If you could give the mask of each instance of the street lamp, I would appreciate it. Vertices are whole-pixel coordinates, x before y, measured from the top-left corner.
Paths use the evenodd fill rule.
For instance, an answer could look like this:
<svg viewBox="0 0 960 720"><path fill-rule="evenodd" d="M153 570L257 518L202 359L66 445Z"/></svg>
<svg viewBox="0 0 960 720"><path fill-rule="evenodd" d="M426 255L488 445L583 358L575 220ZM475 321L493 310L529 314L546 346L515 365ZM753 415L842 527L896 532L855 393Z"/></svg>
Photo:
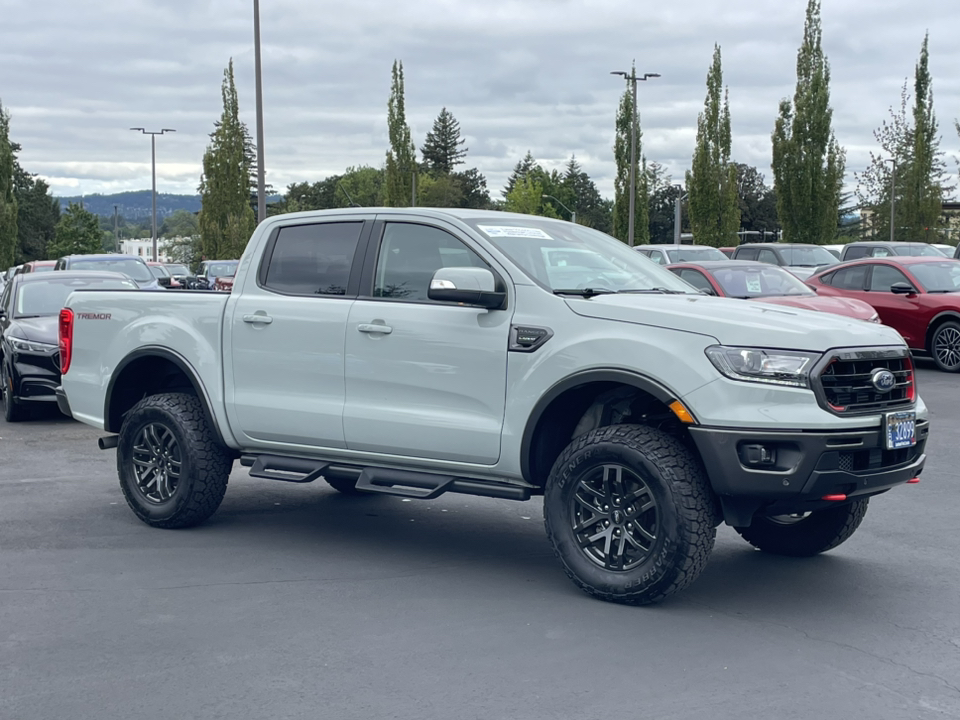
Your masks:
<svg viewBox="0 0 960 720"><path fill-rule="evenodd" d="M890 241L894 242L895 214L895 192L896 176L897 162L896 158L884 159L884 162L892 163L892 170L890 192L891 192L890 203Z"/></svg>
<svg viewBox="0 0 960 720"><path fill-rule="evenodd" d="M689 195L684 193L681 185L676 185L678 192L675 202L675 216L674 239L674 245L679 246L681 243L681 231L682 213L681 204Z"/></svg>
<svg viewBox="0 0 960 720"><path fill-rule="evenodd" d="M156 162L155 139L157 135L161 135L172 132L177 132L173 129L165 128L158 131L148 131L141 127L129 128L134 131L139 131L143 134L151 136L152 162L152 253L153 261L156 262L158 257L157 246L156 200Z"/></svg>
<svg viewBox="0 0 960 720"><path fill-rule="evenodd" d="M258 223L266 220L266 208L264 154L263 108L260 37L259 0L253 0L254 18L255 72L255 93L257 128L257 163Z"/></svg>
<svg viewBox="0 0 960 720"><path fill-rule="evenodd" d="M572 223L576 223L576 212L571 210L566 206L558 199L552 195L542 194L542 198L546 199L550 199L554 201L559 205L571 215L570 222Z"/></svg>
<svg viewBox="0 0 960 720"><path fill-rule="evenodd" d="M628 242L631 248L634 244L636 185L636 138L637 116L637 81L645 81L651 78L657 78L661 76L656 73L644 73L642 77L636 77L635 66L629 74L623 71L613 71L609 74L620 75L632 85L631 157L630 162L630 192L628 224Z"/></svg>

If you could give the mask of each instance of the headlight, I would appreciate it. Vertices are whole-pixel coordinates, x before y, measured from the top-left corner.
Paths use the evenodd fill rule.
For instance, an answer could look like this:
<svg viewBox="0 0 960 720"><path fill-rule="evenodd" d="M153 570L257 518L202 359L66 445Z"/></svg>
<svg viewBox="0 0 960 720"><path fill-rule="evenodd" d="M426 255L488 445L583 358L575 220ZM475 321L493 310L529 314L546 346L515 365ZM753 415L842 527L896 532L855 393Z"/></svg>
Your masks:
<svg viewBox="0 0 960 720"><path fill-rule="evenodd" d="M809 387L809 370L819 357L818 354L801 352L720 346L713 346L706 349L705 353L716 368L725 376L735 380L804 388Z"/></svg>
<svg viewBox="0 0 960 720"><path fill-rule="evenodd" d="M21 352L42 353L52 352L57 350L59 346L50 344L30 341L10 336L9 341L14 349Z"/></svg>

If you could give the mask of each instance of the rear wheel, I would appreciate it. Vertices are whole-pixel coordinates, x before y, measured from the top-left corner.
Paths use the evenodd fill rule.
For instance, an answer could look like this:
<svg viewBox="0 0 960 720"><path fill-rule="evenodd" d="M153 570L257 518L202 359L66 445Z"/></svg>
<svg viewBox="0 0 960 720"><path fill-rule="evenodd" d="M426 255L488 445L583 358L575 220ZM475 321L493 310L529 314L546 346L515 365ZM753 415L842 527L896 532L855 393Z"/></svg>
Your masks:
<svg viewBox="0 0 960 720"><path fill-rule="evenodd" d="M947 321L937 327L931 338L930 353L940 370L948 372L960 372L960 323L953 321Z"/></svg>
<svg viewBox="0 0 960 720"><path fill-rule="evenodd" d="M699 460L675 438L659 430L635 424L604 427L575 439L556 460L545 488L544 511L547 533L568 576L584 591L603 600L631 604L646 604L658 601L686 587L696 579L704 567L714 543L716 508Z"/></svg>
<svg viewBox="0 0 960 720"><path fill-rule="evenodd" d="M808 513L755 518L749 527L735 528L736 532L756 548L774 554L798 557L813 556L836 547L851 537L860 525L865 515L869 500L864 499L840 506Z"/></svg>
<svg viewBox="0 0 960 720"><path fill-rule="evenodd" d="M218 442L198 398L189 394L171 393L146 397L128 413L121 428L117 454L118 472L122 491L129 506L142 521L154 527L179 528L196 525L208 519L218 508L224 496L233 460L229 451Z"/></svg>
<svg viewBox="0 0 960 720"><path fill-rule="evenodd" d="M346 495L352 495L356 496L361 495L366 495L371 494L359 491L356 487L357 483L356 479L352 480L340 478L330 478L324 477L326 483L339 492Z"/></svg>

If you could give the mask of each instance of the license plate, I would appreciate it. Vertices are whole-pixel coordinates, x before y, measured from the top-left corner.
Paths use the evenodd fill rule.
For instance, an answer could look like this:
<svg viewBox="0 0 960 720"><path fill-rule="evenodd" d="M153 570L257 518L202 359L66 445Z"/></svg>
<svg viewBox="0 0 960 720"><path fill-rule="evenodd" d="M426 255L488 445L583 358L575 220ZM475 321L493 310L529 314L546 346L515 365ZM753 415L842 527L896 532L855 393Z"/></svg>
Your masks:
<svg viewBox="0 0 960 720"><path fill-rule="evenodd" d="M885 435L886 449L892 450L916 446L916 419L915 412L910 412L902 412L886 413L885 418Z"/></svg>

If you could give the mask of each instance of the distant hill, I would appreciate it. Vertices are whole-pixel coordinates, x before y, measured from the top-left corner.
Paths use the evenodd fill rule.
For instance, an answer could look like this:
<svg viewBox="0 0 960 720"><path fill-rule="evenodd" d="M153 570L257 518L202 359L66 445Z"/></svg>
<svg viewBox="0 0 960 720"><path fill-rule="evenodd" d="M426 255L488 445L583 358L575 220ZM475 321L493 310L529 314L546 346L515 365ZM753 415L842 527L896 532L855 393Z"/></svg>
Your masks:
<svg viewBox="0 0 960 720"><path fill-rule="evenodd" d="M97 194L58 198L62 209L66 208L69 202L82 203L87 211L100 216L113 216L115 205L119 215L127 220L133 221L149 219L152 211L150 190L140 190L107 195ZM157 212L158 222L178 210L184 210L196 214L202 208L200 195L185 195L157 193ZM282 195L272 195L267 198L268 205L282 199Z"/></svg>
<svg viewBox="0 0 960 720"><path fill-rule="evenodd" d="M138 220L152 217L151 190L140 190L107 195L95 194L90 195L58 198L62 209L66 208L69 202L82 203L85 209L96 215L105 216L112 216L116 205L118 214L128 220ZM201 200L199 195L184 195L157 193L157 214L158 220L173 214L176 210L185 210L192 213L200 212Z"/></svg>

